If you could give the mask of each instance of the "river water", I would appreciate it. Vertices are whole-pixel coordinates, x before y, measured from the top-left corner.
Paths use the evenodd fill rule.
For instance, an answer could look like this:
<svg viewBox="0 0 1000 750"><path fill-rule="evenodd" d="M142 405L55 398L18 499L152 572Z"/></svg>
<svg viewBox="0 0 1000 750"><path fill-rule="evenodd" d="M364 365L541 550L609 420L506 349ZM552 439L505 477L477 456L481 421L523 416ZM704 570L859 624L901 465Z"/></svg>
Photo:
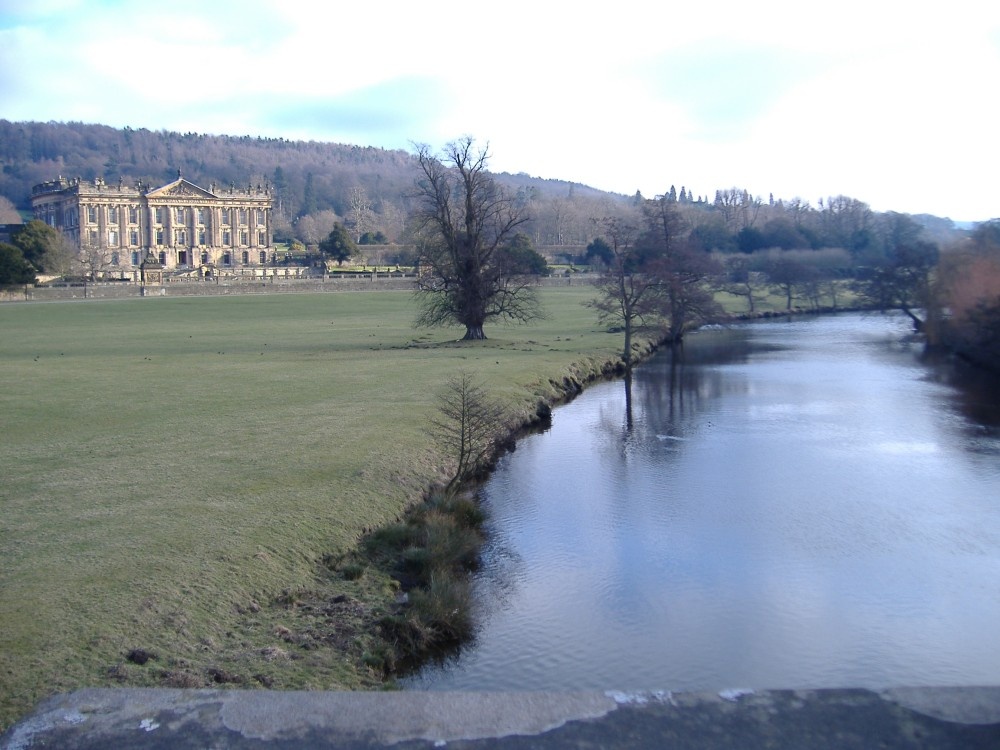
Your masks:
<svg viewBox="0 0 1000 750"><path fill-rule="evenodd" d="M994 383L964 382L949 364L926 362L901 317L845 315L756 323L690 335L681 359L663 351L636 370L630 420L622 382L599 384L556 412L549 431L523 438L483 489L490 539L476 582L478 634L463 650L403 681L411 689L524 690L718 690L726 688L871 687L898 685L997 684L1000 680L1000 399Z"/></svg>

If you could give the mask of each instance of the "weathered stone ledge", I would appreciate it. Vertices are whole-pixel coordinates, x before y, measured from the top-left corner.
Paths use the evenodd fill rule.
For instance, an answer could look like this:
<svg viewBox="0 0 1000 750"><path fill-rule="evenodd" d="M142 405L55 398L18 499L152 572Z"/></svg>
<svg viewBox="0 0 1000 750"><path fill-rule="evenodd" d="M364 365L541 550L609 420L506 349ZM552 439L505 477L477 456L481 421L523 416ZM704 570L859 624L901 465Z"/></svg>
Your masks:
<svg viewBox="0 0 1000 750"><path fill-rule="evenodd" d="M383 692L377 693L242 691L147 689L86 689L50 698L0 738L0 750L21 750L49 747L77 750L148 748L212 748L216 750L295 748L330 750L345 748L609 748L805 748L879 748L994 749L1000 746L1000 687L752 691L735 689L711 693L642 692L518 693Z"/></svg>

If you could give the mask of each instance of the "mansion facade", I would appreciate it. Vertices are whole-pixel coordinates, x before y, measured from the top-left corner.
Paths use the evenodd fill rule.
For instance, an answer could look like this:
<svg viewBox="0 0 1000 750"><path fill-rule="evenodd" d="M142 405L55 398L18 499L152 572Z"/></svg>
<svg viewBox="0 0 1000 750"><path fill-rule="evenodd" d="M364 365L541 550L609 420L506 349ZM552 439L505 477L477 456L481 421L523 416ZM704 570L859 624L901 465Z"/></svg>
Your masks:
<svg viewBox="0 0 1000 750"><path fill-rule="evenodd" d="M150 256L167 272L189 271L202 276L210 276L229 269L264 266L274 261L271 227L271 197L268 190L256 187L216 189L214 184L207 190L183 179L178 172L178 179L155 189L138 181L135 187L107 184L101 177L91 181L61 178L34 186L31 198L34 218L60 230L80 252L80 263L96 277L138 279L139 270Z"/></svg>

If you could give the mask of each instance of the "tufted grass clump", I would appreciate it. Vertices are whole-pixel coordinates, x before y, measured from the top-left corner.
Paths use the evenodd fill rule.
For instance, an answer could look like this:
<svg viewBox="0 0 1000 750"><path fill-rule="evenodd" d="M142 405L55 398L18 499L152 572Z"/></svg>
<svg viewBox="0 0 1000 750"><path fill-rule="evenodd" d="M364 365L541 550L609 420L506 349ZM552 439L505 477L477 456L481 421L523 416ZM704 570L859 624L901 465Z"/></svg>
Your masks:
<svg viewBox="0 0 1000 750"><path fill-rule="evenodd" d="M473 634L474 626L472 587L467 573L477 567L484 537L482 527L486 516L473 495L466 493L434 492L424 502L410 510L403 519L377 529L366 536L360 546L367 560L345 560L339 567L345 579L349 569L373 565L395 579L401 591L397 606L375 622L381 643L368 649L362 659L366 666L386 674L392 674L418 663L425 657L462 642Z"/></svg>
<svg viewBox="0 0 1000 750"><path fill-rule="evenodd" d="M468 577L452 570L440 569L431 573L428 585L413 592L411 596L412 609L417 619L431 632L434 646L442 646L461 642L472 635L474 628L474 620L472 614L472 588Z"/></svg>

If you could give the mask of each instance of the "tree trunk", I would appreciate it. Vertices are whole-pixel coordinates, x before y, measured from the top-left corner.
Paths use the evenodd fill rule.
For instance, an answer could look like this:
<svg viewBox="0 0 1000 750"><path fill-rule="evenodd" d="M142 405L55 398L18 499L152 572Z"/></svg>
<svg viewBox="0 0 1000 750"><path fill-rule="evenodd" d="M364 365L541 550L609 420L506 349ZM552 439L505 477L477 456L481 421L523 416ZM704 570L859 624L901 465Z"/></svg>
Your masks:
<svg viewBox="0 0 1000 750"><path fill-rule="evenodd" d="M903 313L911 319L915 333L924 333L925 321L917 316L908 306L902 305L900 308Z"/></svg>
<svg viewBox="0 0 1000 750"><path fill-rule="evenodd" d="M483 329L483 325L481 324L467 324L466 332L462 340L485 340L486 338Z"/></svg>
<svg viewBox="0 0 1000 750"><path fill-rule="evenodd" d="M632 351L631 343L632 339L632 330L631 319L626 316L624 323L625 332L624 330L625 338L623 352L623 358L625 369L627 374L630 375L632 367L632 359L631 355Z"/></svg>

